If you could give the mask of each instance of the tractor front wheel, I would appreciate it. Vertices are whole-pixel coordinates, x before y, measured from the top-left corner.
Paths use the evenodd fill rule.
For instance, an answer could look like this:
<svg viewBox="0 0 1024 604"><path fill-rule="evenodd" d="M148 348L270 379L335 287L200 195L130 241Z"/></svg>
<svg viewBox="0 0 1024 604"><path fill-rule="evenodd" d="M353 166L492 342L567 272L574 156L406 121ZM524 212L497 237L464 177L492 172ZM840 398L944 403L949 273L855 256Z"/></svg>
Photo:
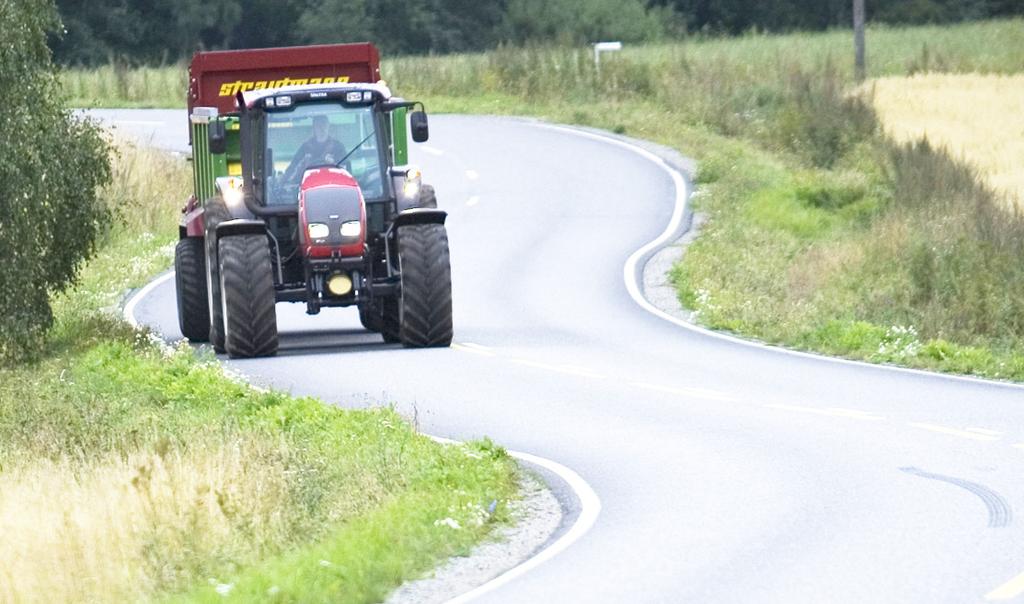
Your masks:
<svg viewBox="0 0 1024 604"><path fill-rule="evenodd" d="M278 335L276 322L275 293L269 246L266 235L237 235L225 237L218 241L220 286L224 324L225 348L231 358L248 358L274 355L278 349Z"/></svg>
<svg viewBox="0 0 1024 604"><path fill-rule="evenodd" d="M445 227L439 224L422 224L403 227L398 232L399 263L401 278L401 291L398 303L398 337L405 347L446 347L450 345L453 335L451 280L448 239Z"/></svg>
<svg viewBox="0 0 1024 604"><path fill-rule="evenodd" d="M194 237L187 237L179 240L175 250L175 280L178 317L181 333L192 342L201 343L209 340L209 315L203 239Z"/></svg>

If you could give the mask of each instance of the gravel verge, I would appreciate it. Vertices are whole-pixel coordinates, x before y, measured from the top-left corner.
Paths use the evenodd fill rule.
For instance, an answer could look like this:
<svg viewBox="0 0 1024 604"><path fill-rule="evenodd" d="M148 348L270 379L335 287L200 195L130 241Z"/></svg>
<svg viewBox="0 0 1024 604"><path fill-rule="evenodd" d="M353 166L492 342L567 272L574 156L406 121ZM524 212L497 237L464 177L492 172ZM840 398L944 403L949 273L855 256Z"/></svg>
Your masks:
<svg viewBox="0 0 1024 604"><path fill-rule="evenodd" d="M524 498L512 504L512 514L517 520L515 524L497 530L489 541L474 547L468 556L451 558L425 577L404 583L385 600L385 604L420 604L445 602L471 590L502 574L532 556L550 542L562 524L563 518L562 506L554 494L539 478L528 471L522 471L519 489Z"/></svg>

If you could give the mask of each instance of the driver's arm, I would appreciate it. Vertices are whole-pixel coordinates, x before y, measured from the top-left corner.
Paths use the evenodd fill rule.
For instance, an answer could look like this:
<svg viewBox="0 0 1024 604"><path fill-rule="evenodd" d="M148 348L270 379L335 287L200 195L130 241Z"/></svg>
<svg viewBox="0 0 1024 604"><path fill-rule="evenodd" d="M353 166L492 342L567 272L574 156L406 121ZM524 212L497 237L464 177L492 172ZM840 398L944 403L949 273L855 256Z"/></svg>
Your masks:
<svg viewBox="0 0 1024 604"><path fill-rule="evenodd" d="M305 141L300 147L292 159L284 173L283 178L284 181L292 181L295 177L295 171L302 165L306 164L309 160L311 156L309 141Z"/></svg>

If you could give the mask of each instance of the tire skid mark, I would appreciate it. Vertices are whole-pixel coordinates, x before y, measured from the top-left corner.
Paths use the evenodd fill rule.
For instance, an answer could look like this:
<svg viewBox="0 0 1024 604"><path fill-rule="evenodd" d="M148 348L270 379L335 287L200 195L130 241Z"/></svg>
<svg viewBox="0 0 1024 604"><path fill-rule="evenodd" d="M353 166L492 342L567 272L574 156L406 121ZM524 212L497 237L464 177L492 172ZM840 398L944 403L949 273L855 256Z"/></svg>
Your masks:
<svg viewBox="0 0 1024 604"><path fill-rule="evenodd" d="M989 528L999 528L1009 526L1012 522L1013 514L1009 503L1000 495L991 489L980 484L954 477L927 472L915 467L900 467L900 471L923 478L940 481L963 488L981 499L989 510Z"/></svg>

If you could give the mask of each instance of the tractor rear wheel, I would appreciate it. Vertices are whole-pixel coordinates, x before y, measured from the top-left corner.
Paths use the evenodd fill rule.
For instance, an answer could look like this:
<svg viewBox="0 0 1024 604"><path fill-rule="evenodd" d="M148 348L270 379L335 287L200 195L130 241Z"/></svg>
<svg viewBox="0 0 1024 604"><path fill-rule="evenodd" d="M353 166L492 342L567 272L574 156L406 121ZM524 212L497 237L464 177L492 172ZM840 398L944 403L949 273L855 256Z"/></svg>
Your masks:
<svg viewBox="0 0 1024 604"><path fill-rule="evenodd" d="M218 242L219 260L219 272L225 333L225 349L231 358L244 358L270 356L278 351L278 335L276 322L275 293L269 245L266 236L248 234L224 237Z"/></svg>
<svg viewBox="0 0 1024 604"><path fill-rule="evenodd" d="M360 322L365 329L372 332L380 332L381 328L382 318L378 301L376 304L368 304L364 306L360 306L358 310L359 314Z"/></svg>
<svg viewBox="0 0 1024 604"><path fill-rule="evenodd" d="M203 240L196 237L187 237L179 240L175 250L175 280L178 317L181 333L192 342L208 342L210 325Z"/></svg>
<svg viewBox="0 0 1024 604"><path fill-rule="evenodd" d="M216 234L216 226L232 217L222 198L211 198L204 206L205 243L207 275L209 330L208 340L217 353L225 353L224 327L219 272L219 263L217 259L218 246Z"/></svg>
<svg viewBox="0 0 1024 604"><path fill-rule="evenodd" d="M381 334L385 343L396 343L401 341L400 334L400 322L399 318L400 312L399 308L400 303L398 298L385 298L382 302L382 319Z"/></svg>
<svg viewBox="0 0 1024 604"><path fill-rule="evenodd" d="M399 341L398 302L396 298L386 298L377 300L372 304L359 308L360 321L364 328L372 332L380 333L385 343L395 343Z"/></svg>
<svg viewBox="0 0 1024 604"><path fill-rule="evenodd" d="M448 240L445 227L439 224L422 224L403 227L398 232L399 263L401 275L401 291L398 303L398 336L405 347L446 347L450 345L453 335L451 277Z"/></svg>

